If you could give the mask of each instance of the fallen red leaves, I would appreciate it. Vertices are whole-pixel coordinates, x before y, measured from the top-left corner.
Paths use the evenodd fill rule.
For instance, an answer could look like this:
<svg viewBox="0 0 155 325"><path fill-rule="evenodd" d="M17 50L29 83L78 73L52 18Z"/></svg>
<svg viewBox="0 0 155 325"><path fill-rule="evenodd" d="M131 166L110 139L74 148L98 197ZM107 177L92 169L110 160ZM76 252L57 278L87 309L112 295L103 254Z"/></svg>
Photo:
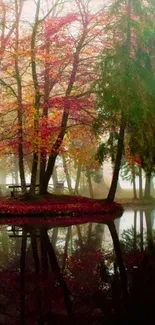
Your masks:
<svg viewBox="0 0 155 325"><path fill-rule="evenodd" d="M52 224L56 223L56 225L66 223L67 221L67 225L80 223L92 221L101 222L105 222L113 219L120 216L122 213L122 207L118 204L114 202L113 203L109 203L104 200L98 200L90 199L85 197L67 196L57 196L55 195L48 198L41 198L35 201L28 201L6 200L0 201L0 223L2 223L2 217L5 217L5 224L6 222L6 218L13 217L17 218L19 224L19 218L21 219L21 223L25 222L22 217L28 218L28 223L30 223L29 217L31 217L31 223L43 223L48 223L48 216L50 224L52 218ZM32 220L32 217L38 217L34 220L36 221ZM44 220L43 217L47 217Z"/></svg>

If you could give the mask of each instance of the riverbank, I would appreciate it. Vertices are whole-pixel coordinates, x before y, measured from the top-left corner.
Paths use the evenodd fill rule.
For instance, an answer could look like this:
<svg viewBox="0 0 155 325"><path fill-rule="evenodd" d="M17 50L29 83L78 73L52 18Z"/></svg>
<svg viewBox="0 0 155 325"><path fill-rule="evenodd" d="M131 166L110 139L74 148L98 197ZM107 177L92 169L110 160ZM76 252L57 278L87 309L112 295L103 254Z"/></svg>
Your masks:
<svg viewBox="0 0 155 325"><path fill-rule="evenodd" d="M147 199L135 199L127 198L119 199L121 198L117 199L116 198L116 202L120 204L124 208L133 208L131 209L138 208L146 208L151 207L151 208L155 207L155 198Z"/></svg>

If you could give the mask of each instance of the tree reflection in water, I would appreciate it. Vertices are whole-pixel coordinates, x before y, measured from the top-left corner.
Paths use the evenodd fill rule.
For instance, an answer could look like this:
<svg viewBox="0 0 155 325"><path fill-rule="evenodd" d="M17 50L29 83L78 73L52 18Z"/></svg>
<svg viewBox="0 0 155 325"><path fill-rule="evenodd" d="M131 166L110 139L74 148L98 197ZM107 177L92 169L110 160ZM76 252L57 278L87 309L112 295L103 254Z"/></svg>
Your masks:
<svg viewBox="0 0 155 325"><path fill-rule="evenodd" d="M71 226L64 228L52 228L52 226L29 226L15 227L11 233L12 245L17 246L12 242L21 239L21 252L12 258L12 264L15 268L10 271L9 266L1 271L0 285L3 290L3 312L12 316L8 322L1 322L1 324L15 324L29 325L33 324L46 325L67 323L76 325L116 324L117 320L121 324L129 324L139 321L143 324L149 324L154 308L155 277L154 236L152 228L152 210L138 213L135 210L133 228L124 233L124 242L120 241L123 252L123 259L121 254L120 245L113 220L105 224L88 224ZM104 238L107 225L112 238L115 257L112 250L108 252L104 249ZM9 311L8 302L12 306ZM10 246L6 249L10 252Z"/></svg>
<svg viewBox="0 0 155 325"><path fill-rule="evenodd" d="M42 324L52 321L51 305L50 301L51 295L49 291L47 280L48 278L49 269L54 274L55 278L55 284L57 280L63 292L64 302L68 316L70 316L72 312L72 306L69 292L68 288L61 271L56 257L55 252L49 238L46 227L42 227L38 229L34 227L27 227L29 226L23 228L22 233L21 257L20 262L21 286L21 324L24 325L26 324L25 315L25 301L26 297L25 286L26 277L25 270L26 244L26 236L29 232L30 235L32 252L34 265L35 275L34 279L35 295L35 301L36 305L35 311L38 317L38 324ZM40 252L38 251L38 247L37 236L39 236L40 242ZM49 281L54 280L49 277ZM50 288L51 291L54 288Z"/></svg>
<svg viewBox="0 0 155 325"><path fill-rule="evenodd" d="M135 322L142 324L152 324L152 317L154 317L154 305L155 283L155 247L154 242L155 238L154 223L154 211L151 207L146 209L141 209L140 211L134 210L134 222L133 227L123 231L121 241L121 246L123 254L123 258L126 268L128 276L128 281L129 293L131 304L131 311L132 319Z"/></svg>

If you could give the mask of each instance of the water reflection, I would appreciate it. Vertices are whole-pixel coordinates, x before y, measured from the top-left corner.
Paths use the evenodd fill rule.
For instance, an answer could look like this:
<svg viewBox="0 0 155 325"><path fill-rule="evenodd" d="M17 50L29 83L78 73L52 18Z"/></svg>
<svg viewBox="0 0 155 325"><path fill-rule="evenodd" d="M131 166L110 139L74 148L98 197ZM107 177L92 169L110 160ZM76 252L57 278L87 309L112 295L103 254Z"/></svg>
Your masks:
<svg viewBox="0 0 155 325"><path fill-rule="evenodd" d="M155 211L150 208L146 208L148 209L143 209L127 210L124 214L122 218L115 221L116 226L118 234L120 240L124 242L124 244L129 245L129 250L133 249L134 250L140 250L141 252L149 246L152 246L153 244L155 232L154 233L155 224L154 226L155 216Z"/></svg>
<svg viewBox="0 0 155 325"><path fill-rule="evenodd" d="M1 225L0 231L0 324L19 324L26 325L37 324L41 325L54 324L61 324L65 321L69 324L116 324L116 321L123 322L129 311L130 317L129 323L134 320L139 321L142 315L149 318L153 310L153 300L149 299L149 308L147 303L150 287L153 298L155 286L154 234L154 211L149 209L138 211L128 211L121 218L107 224L91 223L66 227L38 226L32 225L18 226ZM120 248L120 244L123 252L123 260Z"/></svg>

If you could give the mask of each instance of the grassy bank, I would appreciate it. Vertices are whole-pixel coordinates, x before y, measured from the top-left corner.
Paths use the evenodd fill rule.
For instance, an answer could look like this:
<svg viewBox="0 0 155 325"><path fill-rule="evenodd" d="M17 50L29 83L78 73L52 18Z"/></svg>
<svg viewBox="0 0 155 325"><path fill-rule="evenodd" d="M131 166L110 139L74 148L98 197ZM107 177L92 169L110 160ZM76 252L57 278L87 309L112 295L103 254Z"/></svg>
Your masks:
<svg viewBox="0 0 155 325"><path fill-rule="evenodd" d="M120 198L116 199L116 202L120 204L125 208L138 208L143 207L141 208L148 207L155 207L155 198L147 199L140 199L124 198Z"/></svg>

